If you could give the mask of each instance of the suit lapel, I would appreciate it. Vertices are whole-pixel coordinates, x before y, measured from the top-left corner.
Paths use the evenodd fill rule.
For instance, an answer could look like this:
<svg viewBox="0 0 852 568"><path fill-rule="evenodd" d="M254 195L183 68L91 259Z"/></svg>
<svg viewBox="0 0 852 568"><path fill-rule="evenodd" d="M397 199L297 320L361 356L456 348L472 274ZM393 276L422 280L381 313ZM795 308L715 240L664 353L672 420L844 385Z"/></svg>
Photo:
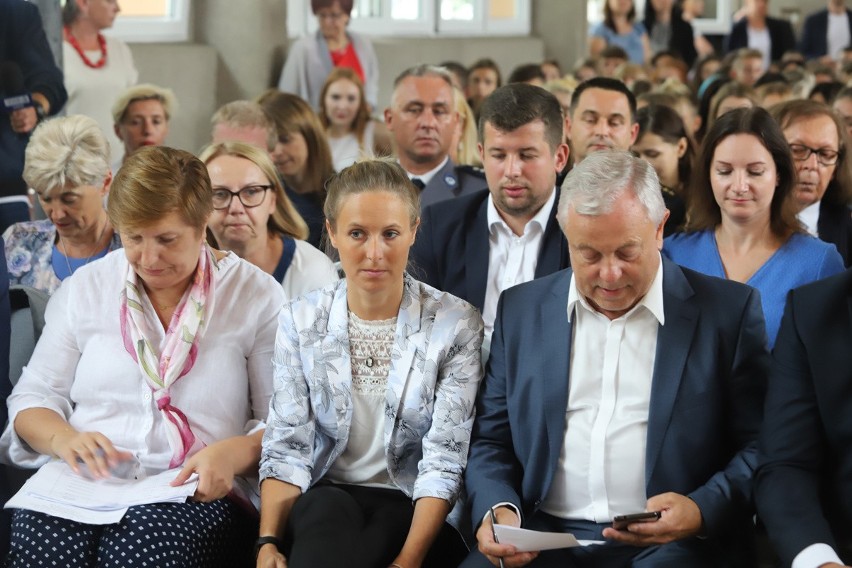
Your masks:
<svg viewBox="0 0 852 568"><path fill-rule="evenodd" d="M556 212L559 204L560 192L559 188L555 189L556 194L554 203L546 225L535 271L535 278L540 278L564 268L568 265L567 260L563 263L563 258L567 259L567 244L564 238L560 227L556 219Z"/></svg>
<svg viewBox="0 0 852 568"><path fill-rule="evenodd" d="M659 327L651 390L647 436L645 474L647 483L650 479L670 421L674 405L681 382L689 350L698 320L699 310L691 298L693 291L679 267L663 257L663 289L665 324Z"/></svg>
<svg viewBox="0 0 852 568"><path fill-rule="evenodd" d="M567 300L572 273L568 270L563 277L558 278L550 293L544 296L539 307L539 321L542 329L547 331L539 336L540 344L534 347L536 352L548 355L540 358L541 372L540 376L531 379L543 381L543 409L547 435L548 455L551 462L545 471L543 494L548 490L564 443L566 414L569 385L570 352L572 347L572 338L573 324L567 320ZM553 376L553 372L564 373L564 376ZM539 357L534 353L529 353L528 357Z"/></svg>
<svg viewBox="0 0 852 568"><path fill-rule="evenodd" d="M473 221L466 230L464 258L467 295L467 300L481 311L483 310L486 291L490 249L489 232L487 216L488 196L486 196L479 208Z"/></svg>

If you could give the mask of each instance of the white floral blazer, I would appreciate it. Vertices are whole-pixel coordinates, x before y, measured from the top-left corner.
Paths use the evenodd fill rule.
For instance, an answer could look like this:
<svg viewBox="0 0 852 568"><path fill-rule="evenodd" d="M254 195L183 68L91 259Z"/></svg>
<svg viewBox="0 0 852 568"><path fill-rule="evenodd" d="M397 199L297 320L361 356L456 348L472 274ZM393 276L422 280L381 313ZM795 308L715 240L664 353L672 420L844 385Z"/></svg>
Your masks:
<svg viewBox="0 0 852 568"><path fill-rule="evenodd" d="M52 295L61 283L53 268L52 261L53 248L56 237L56 226L49 220L39 220L37 221L16 223L8 228L3 235L10 285L24 285L40 290ZM109 246L109 252L122 247L118 232L115 232Z"/></svg>
<svg viewBox="0 0 852 568"><path fill-rule="evenodd" d="M454 504L462 488L477 391L482 375L480 349L483 337L483 323L478 311L468 303L405 275L403 298L399 312L386 394L384 430L388 472L392 481L410 498L437 497ZM351 376L346 285L345 279L286 304L280 314L274 359L274 391L267 423L260 466L260 480L271 477L299 486L303 492L322 478L347 445L352 418Z"/></svg>

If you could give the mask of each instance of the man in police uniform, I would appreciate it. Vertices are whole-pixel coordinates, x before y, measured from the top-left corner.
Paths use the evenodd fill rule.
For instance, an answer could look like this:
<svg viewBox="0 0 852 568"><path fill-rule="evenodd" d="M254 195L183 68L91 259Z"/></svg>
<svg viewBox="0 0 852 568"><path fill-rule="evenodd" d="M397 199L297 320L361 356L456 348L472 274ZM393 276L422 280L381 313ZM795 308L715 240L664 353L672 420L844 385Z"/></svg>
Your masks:
<svg viewBox="0 0 852 568"><path fill-rule="evenodd" d="M421 207L487 188L484 175L480 170L467 166L457 166L449 157L453 136L460 120L455 108L451 75L444 68L428 65L420 65L406 70L395 80L391 106L385 110L385 121L393 137L399 162L416 185L421 188Z"/></svg>

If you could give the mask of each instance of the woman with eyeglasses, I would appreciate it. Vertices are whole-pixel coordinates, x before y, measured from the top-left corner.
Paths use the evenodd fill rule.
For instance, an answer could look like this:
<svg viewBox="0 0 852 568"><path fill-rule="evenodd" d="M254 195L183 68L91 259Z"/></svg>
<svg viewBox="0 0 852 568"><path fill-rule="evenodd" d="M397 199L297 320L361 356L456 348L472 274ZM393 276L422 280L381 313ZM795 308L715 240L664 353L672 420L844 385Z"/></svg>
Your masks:
<svg viewBox="0 0 852 568"><path fill-rule="evenodd" d="M321 91L328 75L336 67L349 67L355 71L364 85L366 99L371 109L375 109L378 101L379 64L371 42L364 36L347 30L353 7L353 0L310 0L311 9L318 21L319 28L315 34L301 38L291 46L278 85L279 90L296 94L309 102L313 109L319 109Z"/></svg>
<svg viewBox="0 0 852 568"><path fill-rule="evenodd" d="M795 100L776 105L770 113L782 129L791 149L797 172L797 183L793 192L793 199L799 220L810 234L835 245L843 258L847 268L852 262L852 218L849 207L852 202L852 162L846 152L848 142L844 125L828 106L811 101Z"/></svg>
<svg viewBox="0 0 852 568"><path fill-rule="evenodd" d="M792 194L796 184L796 171L790 149L779 126L766 110L756 107L732 110L719 117L706 136L692 179L685 232L665 238L663 253L677 263L687 268L713 276L735 280L756 288L760 292L770 349L774 345L788 292L792 289L843 271L843 260L835 247L805 233L796 218Z"/></svg>
<svg viewBox="0 0 852 568"><path fill-rule="evenodd" d="M273 164L266 153L252 146L238 142L224 142L208 146L199 157L207 166L213 190L213 210L208 226L216 247L231 251L270 274L283 285L286 297L292 299L338 280L334 265L328 257L304 240L308 234L308 227L285 194Z"/></svg>

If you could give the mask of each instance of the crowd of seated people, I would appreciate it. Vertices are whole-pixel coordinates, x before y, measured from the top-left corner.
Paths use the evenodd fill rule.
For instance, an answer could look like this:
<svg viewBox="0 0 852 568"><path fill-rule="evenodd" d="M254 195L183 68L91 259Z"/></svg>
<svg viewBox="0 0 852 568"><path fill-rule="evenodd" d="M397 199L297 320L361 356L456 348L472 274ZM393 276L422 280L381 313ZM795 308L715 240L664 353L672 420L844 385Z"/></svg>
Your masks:
<svg viewBox="0 0 852 568"><path fill-rule="evenodd" d="M41 337L16 386L0 373L9 414L0 438L0 463L33 471L59 461L87 478L107 479L131 462L150 475L173 470L175 486L197 477L198 487L186 502L133 505L118 522L99 525L53 512L16 508L0 521L0 550L9 566L453 567L832 567L852 564L851 394L852 266L852 13L836 0L808 19L799 45L788 22L770 16L767 0L746 0L723 44L715 44L692 28L702 12L701 0L647 0L641 14L633 0L605 0L602 22L590 30L589 53L566 73L557 58L505 68L492 58L415 64L396 75L386 109L378 106L379 61L368 38L349 30L352 0L311 0L319 30L293 45L276 87L221 106L210 119L210 143L194 153L167 147L168 127L178 103L169 87L143 83L114 90L110 128L84 112L42 119L28 136L22 177L47 218L16 223L3 232L0 266L0 339L10 336L6 283L50 295ZM84 60L115 16L114 0L68 0L66 38ZM547 550L519 547L505 526L569 534L597 545ZM124 147L123 158L109 145L113 132ZM9 348L0 341L0 371Z"/></svg>

